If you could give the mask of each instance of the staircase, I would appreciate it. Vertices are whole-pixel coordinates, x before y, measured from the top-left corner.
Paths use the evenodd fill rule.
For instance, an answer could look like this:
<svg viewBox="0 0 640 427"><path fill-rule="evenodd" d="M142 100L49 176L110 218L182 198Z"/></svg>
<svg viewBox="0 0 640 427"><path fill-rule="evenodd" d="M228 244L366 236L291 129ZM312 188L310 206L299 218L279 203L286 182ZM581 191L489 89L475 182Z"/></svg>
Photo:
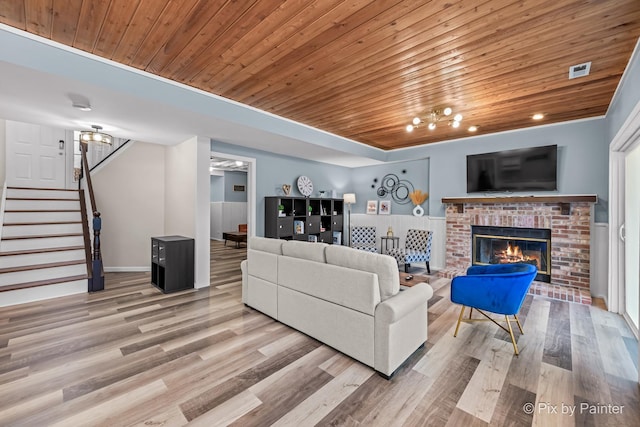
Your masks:
<svg viewBox="0 0 640 427"><path fill-rule="evenodd" d="M0 243L0 306L4 306L78 293L87 292L87 261L85 248L79 191L70 190L33 189L9 187L7 191Z"/></svg>

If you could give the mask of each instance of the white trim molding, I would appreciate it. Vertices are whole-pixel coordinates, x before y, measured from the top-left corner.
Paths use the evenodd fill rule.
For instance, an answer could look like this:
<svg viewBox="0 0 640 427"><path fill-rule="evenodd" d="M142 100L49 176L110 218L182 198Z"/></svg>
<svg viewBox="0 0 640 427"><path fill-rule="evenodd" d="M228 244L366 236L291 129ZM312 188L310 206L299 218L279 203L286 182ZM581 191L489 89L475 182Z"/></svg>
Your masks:
<svg viewBox="0 0 640 427"><path fill-rule="evenodd" d="M640 144L640 102L638 102L611 142L609 152L609 245L608 268L608 291L607 306L610 311L618 313L624 312L625 303L624 298L624 264L625 256L624 243L619 236L619 232L625 221L624 215L625 185L625 155Z"/></svg>
<svg viewBox="0 0 640 427"><path fill-rule="evenodd" d="M210 154L212 156L241 161L248 163L247 178L248 191L247 194L247 214L248 236L256 236L256 209L257 201L256 182L257 160L254 158L241 156L227 153L211 151Z"/></svg>

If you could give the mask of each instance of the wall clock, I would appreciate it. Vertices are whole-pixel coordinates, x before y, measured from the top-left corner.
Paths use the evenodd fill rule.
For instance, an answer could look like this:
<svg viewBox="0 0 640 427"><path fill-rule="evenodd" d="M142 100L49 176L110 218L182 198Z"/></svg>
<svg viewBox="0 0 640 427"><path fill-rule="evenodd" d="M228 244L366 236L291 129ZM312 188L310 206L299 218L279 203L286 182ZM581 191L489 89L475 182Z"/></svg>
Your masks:
<svg viewBox="0 0 640 427"><path fill-rule="evenodd" d="M311 180L306 176L301 176L297 179L297 183L298 189L302 195L308 197L312 194L313 190L313 184Z"/></svg>

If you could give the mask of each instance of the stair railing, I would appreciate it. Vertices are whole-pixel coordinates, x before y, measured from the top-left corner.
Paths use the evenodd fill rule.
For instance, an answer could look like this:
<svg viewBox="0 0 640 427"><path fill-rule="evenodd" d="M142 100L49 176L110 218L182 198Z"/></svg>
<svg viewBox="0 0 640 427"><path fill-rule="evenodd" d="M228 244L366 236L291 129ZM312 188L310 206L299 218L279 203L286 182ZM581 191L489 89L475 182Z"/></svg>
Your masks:
<svg viewBox="0 0 640 427"><path fill-rule="evenodd" d="M91 180L90 170L87 159L87 143L80 142L80 147L82 162L82 177L86 178L86 186L87 186L91 210L93 217L92 221L93 239L90 236L89 225L86 202L84 191L80 188L80 195L84 236L88 275L88 288L89 292L104 290L104 272L100 244L101 220L100 213L97 208Z"/></svg>

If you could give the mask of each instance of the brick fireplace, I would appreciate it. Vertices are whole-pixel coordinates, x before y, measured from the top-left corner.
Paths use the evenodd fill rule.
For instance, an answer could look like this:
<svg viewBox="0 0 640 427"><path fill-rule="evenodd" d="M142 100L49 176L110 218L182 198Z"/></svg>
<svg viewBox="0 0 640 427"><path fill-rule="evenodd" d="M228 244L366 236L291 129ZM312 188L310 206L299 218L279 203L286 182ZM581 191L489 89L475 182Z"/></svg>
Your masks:
<svg viewBox="0 0 640 427"><path fill-rule="evenodd" d="M439 274L451 278L464 273L472 263L472 226L542 230L550 230L550 247L549 283L536 282L531 286L530 293L542 295L552 298L590 304L590 251L591 207L597 200L597 196L591 195L582 196L537 196L513 197L443 198L442 202L446 204L446 268Z"/></svg>

